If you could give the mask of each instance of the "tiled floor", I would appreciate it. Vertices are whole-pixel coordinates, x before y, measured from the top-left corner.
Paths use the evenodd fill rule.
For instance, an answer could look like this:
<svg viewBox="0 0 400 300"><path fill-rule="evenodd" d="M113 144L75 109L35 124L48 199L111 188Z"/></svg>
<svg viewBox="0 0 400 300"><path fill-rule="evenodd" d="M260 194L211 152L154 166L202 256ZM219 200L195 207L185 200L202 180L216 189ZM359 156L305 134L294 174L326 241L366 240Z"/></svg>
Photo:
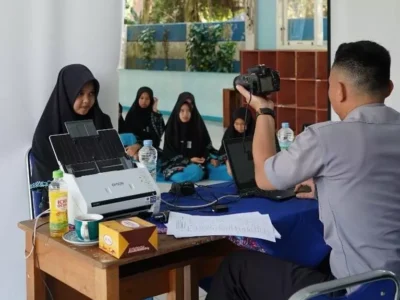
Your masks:
<svg viewBox="0 0 400 300"><path fill-rule="evenodd" d="M209 131L210 136L214 147L218 149L220 147L223 134L224 131L221 123L211 122L206 122L206 125ZM161 191L161 192L165 192L169 191L171 185L167 183L163 183L159 184ZM199 300L204 300L206 296L206 292L200 288L199 289ZM165 300L167 299L167 295L165 293L164 295L160 295L154 298L154 300ZM215 182L206 181L202 183L204 184L217 183Z"/></svg>

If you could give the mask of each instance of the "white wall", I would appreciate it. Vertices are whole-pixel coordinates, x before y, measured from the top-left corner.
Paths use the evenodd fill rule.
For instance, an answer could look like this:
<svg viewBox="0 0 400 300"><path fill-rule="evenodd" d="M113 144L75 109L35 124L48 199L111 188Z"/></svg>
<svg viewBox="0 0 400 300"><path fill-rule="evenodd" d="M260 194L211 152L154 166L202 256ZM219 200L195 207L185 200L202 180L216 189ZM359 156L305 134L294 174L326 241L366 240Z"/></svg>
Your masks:
<svg viewBox="0 0 400 300"><path fill-rule="evenodd" d="M99 99L102 109L112 117L114 125L117 119L118 85L117 67L119 62L123 0L70 0L66 1L44 0L2 0L0 7L0 34L1 38L0 55L0 136L1 140L0 153L0 179L1 193L0 238L3 243L0 257L0 265L4 271L0 275L0 299L26 299L25 284L24 236L17 226L17 222L29 218L28 195L24 157L31 144L32 136L38 120L55 84L58 72L65 64L80 63L87 65L99 80L101 85Z"/></svg>
<svg viewBox="0 0 400 300"><path fill-rule="evenodd" d="M371 40L381 44L389 50L392 58L391 76L395 86L394 90L391 97L387 99L386 104L400 111L400 41L398 37L400 30L400 0L394 0L372 1L362 0L331 0L331 40L332 62L336 51L340 43L361 40ZM331 116L333 120L338 120L337 115L332 111Z"/></svg>

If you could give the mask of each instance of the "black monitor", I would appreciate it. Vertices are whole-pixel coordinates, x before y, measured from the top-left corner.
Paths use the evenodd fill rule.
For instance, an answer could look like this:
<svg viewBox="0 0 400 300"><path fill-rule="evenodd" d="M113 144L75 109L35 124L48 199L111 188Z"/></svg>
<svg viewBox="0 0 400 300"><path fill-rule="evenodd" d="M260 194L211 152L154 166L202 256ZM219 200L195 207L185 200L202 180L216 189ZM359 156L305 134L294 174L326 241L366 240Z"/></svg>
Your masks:
<svg viewBox="0 0 400 300"><path fill-rule="evenodd" d="M235 183L239 190L242 189L252 188L256 186L255 177L255 172L253 159L252 152L252 146L253 136L243 138L236 138L223 141L224 145L229 161Z"/></svg>

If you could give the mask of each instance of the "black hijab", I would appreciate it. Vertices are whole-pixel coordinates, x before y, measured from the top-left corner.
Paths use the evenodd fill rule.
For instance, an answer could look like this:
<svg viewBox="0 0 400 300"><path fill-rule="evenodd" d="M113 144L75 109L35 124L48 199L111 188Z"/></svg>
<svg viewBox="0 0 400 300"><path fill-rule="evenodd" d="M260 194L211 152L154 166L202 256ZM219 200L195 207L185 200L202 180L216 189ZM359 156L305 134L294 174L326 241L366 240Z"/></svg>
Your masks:
<svg viewBox="0 0 400 300"><path fill-rule="evenodd" d="M32 153L35 159L33 170L32 182L52 180L52 171L59 169L56 159L49 140L49 136L57 134L67 133L64 123L70 121L75 121L88 119L92 119L97 130L112 128L112 124L109 116L103 113L99 106L97 99L100 87L98 82L87 67L79 64L73 64L65 67L59 72L57 82L47 103L34 133L32 145ZM76 99L84 85L93 81L96 94L94 105L85 116L79 115L74 112L73 106Z"/></svg>
<svg viewBox="0 0 400 300"><path fill-rule="evenodd" d="M195 98L193 94L189 92L182 92L178 97L178 99L175 105L173 111L178 110L178 113L182 104L179 104L183 101L187 101L192 106L193 110L195 113L200 119L199 123L200 123L201 132L205 134L204 135L205 142L207 146L212 144L210 136L207 128L203 119L200 114L196 105ZM171 118L169 118L166 125L168 128L168 124ZM192 111L192 115L193 117L193 113Z"/></svg>
<svg viewBox="0 0 400 300"><path fill-rule="evenodd" d="M118 128L118 132L121 133L125 133L125 121L122 115L123 109L121 104L119 102L119 111Z"/></svg>
<svg viewBox="0 0 400 300"><path fill-rule="evenodd" d="M248 111L246 116L246 112L247 108L243 107L240 107L233 112L231 122L229 126L226 130L223 136L222 141L230 139L235 138L243 137L243 133L240 133L235 129L234 124L237 119L241 119L245 121L246 121L246 127L245 136L252 136L254 133L254 120L250 111ZM223 143L221 143L221 146L219 150L219 154L221 155L225 154L225 149Z"/></svg>
<svg viewBox="0 0 400 300"><path fill-rule="evenodd" d="M202 119L196 108L188 102L186 96L181 94L170 116L165 132L165 140L163 152L163 158L170 160L178 155L182 155L186 158L199 157L207 158L208 154L207 147L207 138L208 132L204 131L202 124ZM181 108L184 104L188 104L191 111L191 118L189 122L185 123L181 121L179 116ZM189 141L191 145L190 149L187 146Z"/></svg>
<svg viewBox="0 0 400 300"><path fill-rule="evenodd" d="M135 100L127 114L125 120L125 132L133 133L133 134L141 139L147 139L152 137L148 132L147 128L149 128L151 124L151 115L153 111L154 99L153 92L151 88L147 87L141 87L138 91ZM139 104L139 99L143 93L147 93L150 98L150 105L146 108L141 108Z"/></svg>

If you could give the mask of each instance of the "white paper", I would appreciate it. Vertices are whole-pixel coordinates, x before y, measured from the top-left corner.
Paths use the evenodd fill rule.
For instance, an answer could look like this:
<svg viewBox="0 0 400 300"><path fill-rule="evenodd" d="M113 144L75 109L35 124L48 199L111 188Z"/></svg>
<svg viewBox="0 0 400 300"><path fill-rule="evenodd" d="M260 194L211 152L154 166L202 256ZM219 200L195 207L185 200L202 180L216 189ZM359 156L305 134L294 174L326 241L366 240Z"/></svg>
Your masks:
<svg viewBox="0 0 400 300"><path fill-rule="evenodd" d="M281 238L281 236L273 226L268 214L263 215L258 212L247 213L243 213L221 216L194 216L186 214L174 212L170 212L167 227L167 235L173 235L177 238L207 236L240 236L252 238L256 238L276 242L276 238Z"/></svg>

